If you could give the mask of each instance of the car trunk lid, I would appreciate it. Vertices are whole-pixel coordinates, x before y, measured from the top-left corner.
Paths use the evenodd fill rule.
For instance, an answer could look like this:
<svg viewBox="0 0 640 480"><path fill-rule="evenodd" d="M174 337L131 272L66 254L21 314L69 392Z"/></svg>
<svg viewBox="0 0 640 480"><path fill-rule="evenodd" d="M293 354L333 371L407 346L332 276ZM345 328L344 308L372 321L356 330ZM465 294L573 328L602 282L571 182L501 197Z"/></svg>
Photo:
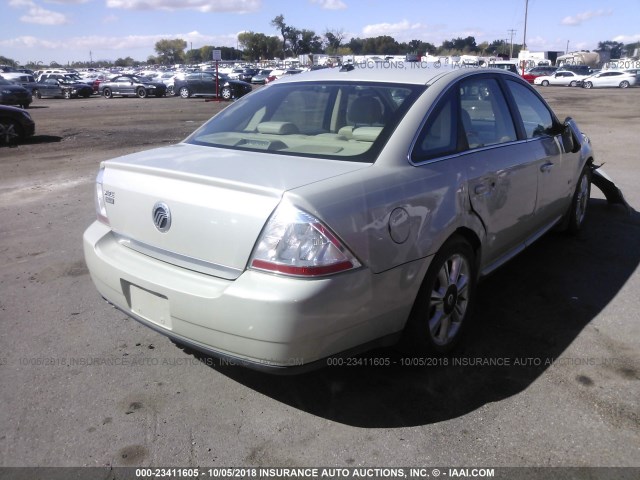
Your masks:
<svg viewBox="0 0 640 480"><path fill-rule="evenodd" d="M122 244L156 258L194 270L230 279L237 278L245 268L260 232L285 191L369 166L365 163L335 161L180 144L122 157L104 163L103 189L110 226Z"/></svg>

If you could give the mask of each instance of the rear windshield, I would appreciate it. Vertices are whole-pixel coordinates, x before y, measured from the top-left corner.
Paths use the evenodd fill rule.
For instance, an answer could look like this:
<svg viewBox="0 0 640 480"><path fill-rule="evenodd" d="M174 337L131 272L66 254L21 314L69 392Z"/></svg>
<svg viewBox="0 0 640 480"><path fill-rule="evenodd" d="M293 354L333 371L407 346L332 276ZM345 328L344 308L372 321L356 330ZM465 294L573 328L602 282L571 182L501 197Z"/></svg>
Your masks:
<svg viewBox="0 0 640 480"><path fill-rule="evenodd" d="M271 153L366 162L373 162L406 111L426 87L417 85L334 82L301 82L295 83L272 84L242 98L213 118L188 138L187 143L225 148L258 151L267 151Z"/></svg>

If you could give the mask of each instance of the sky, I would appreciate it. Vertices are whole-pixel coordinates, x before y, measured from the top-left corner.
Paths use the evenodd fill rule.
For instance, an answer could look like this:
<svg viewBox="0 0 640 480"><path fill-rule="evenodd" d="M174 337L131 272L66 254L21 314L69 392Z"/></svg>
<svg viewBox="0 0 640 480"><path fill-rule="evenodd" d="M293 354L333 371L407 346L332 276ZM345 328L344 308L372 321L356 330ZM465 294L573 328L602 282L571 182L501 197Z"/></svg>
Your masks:
<svg viewBox="0 0 640 480"><path fill-rule="evenodd" d="M205 45L237 47L237 33L250 31L279 36L279 32L269 24L272 19L282 13L286 24L301 29L313 30L320 35L329 30L345 32L347 42L352 37L365 38L388 34L400 42L416 39L439 46L443 41L472 35L478 43L500 39L511 41L510 30L514 30L514 43L523 43L526 0L173 0L0 0L0 55L24 64L34 62L66 64L73 61L108 60L129 57L142 61L155 54L154 45L160 39L183 38L191 49ZM640 0L528 0L526 43L530 51L556 51L594 50L600 41L611 40L626 43L640 41Z"/></svg>

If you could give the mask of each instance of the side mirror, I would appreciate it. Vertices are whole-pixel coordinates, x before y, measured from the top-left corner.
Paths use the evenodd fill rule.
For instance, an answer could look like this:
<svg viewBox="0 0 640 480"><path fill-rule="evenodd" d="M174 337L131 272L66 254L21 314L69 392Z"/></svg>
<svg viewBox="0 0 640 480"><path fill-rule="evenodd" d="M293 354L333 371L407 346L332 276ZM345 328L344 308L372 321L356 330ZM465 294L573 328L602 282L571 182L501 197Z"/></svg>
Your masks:
<svg viewBox="0 0 640 480"><path fill-rule="evenodd" d="M581 146L579 139L576 137L576 133L572 126L573 120L569 117L567 117L562 127L561 135L563 147L565 152L569 153L576 153L580 150Z"/></svg>

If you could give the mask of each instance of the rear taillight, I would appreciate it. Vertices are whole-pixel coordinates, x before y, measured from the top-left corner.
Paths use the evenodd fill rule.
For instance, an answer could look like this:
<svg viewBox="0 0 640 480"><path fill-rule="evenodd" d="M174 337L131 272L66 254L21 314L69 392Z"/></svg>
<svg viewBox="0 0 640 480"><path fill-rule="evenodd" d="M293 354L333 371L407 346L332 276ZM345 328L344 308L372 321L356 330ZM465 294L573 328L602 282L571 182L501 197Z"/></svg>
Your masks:
<svg viewBox="0 0 640 480"><path fill-rule="evenodd" d="M251 268L280 274L304 277L317 277L342 272L362 266L355 257L325 225L313 216L299 209L288 204L281 204L268 221L254 250L249 264Z"/></svg>

